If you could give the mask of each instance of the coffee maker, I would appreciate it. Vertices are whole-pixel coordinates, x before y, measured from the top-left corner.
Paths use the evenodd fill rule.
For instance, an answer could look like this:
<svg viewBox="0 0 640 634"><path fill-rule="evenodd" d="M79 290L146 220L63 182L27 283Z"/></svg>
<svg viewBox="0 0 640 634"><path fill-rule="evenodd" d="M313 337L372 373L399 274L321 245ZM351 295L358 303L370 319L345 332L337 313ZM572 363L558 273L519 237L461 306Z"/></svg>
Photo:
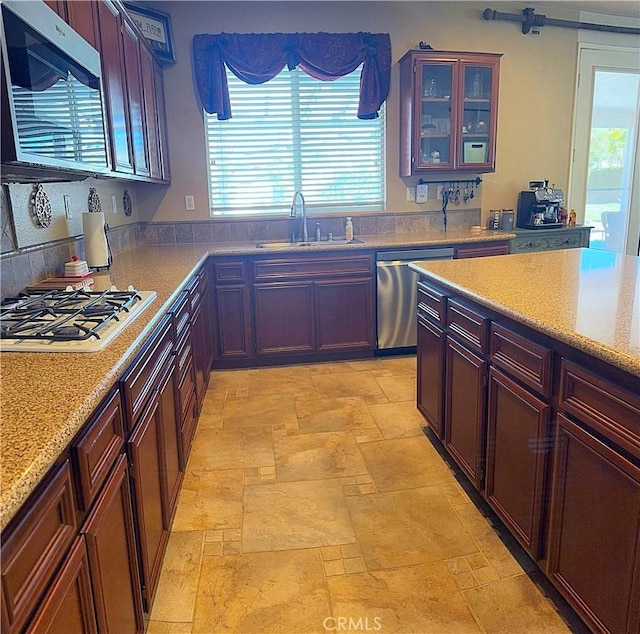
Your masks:
<svg viewBox="0 0 640 634"><path fill-rule="evenodd" d="M518 198L516 226L520 228L531 229L558 228L563 226L561 219L561 212L563 200L563 191L550 186L548 179L544 181L533 181L529 182L530 191L521 191Z"/></svg>

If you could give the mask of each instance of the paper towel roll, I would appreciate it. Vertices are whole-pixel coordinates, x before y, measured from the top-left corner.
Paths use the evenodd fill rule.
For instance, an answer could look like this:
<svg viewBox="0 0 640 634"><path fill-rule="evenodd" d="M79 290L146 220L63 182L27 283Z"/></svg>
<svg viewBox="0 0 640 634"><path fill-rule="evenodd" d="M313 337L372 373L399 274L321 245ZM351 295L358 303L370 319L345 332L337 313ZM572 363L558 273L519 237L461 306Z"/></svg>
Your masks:
<svg viewBox="0 0 640 634"><path fill-rule="evenodd" d="M109 258L109 251L105 231L105 219L104 212L86 212L82 214L85 254L85 259L90 267L107 267L110 265Z"/></svg>

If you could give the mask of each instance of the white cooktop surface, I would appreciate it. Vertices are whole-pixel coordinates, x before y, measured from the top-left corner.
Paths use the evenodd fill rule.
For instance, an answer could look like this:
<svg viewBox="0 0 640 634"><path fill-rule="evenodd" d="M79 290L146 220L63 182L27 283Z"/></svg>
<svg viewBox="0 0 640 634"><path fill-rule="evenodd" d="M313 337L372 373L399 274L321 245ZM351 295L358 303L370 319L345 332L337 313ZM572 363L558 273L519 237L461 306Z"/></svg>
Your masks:
<svg viewBox="0 0 640 634"><path fill-rule="evenodd" d="M121 332L150 304L154 301L157 295L155 291L137 291L142 300L137 302L127 312L119 313L119 320L113 320L100 330L100 339L92 338L81 341L56 341L9 339L0 339L0 351L5 352L60 352L83 353L96 352L103 349Z"/></svg>

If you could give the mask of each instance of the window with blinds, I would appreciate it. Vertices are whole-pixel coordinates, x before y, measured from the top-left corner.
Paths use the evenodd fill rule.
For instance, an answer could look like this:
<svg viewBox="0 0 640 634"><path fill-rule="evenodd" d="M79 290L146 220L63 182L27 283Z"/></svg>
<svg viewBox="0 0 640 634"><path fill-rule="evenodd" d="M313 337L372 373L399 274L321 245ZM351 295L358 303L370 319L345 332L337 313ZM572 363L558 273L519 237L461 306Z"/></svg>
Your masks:
<svg viewBox="0 0 640 634"><path fill-rule="evenodd" d="M233 118L219 122L214 115L205 114L211 216L288 213L294 191L303 191L308 209L325 212L372 211L384 210L385 196L385 144L384 105L377 120L359 120L356 115L360 88L360 69L335 81L320 81L298 70L284 70L273 80L259 85L246 84L227 71Z"/></svg>

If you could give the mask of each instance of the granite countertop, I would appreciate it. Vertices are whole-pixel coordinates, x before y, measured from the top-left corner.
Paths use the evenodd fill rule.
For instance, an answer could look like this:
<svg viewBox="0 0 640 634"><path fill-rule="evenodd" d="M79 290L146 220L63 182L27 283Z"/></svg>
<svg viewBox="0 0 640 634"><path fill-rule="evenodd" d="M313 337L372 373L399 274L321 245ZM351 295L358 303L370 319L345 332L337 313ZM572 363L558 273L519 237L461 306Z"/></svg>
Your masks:
<svg viewBox="0 0 640 634"><path fill-rule="evenodd" d="M355 242L345 244L338 241L334 243L323 240L319 242L311 241L307 245L295 247L283 242L278 242L278 247L256 248L256 244L269 244L269 241L259 241L232 243L223 243L212 245L209 251L212 255L266 255L270 253L294 253L331 250L355 250L424 247L435 247L447 245L483 242L508 241L516 237L516 232L508 232L483 230L473 231L466 229L453 229L447 231L439 230L422 233L390 234L355 236Z"/></svg>
<svg viewBox="0 0 640 634"><path fill-rule="evenodd" d="M479 304L509 317L626 371L640 377L640 258L584 248L522 254L515 254L466 260L414 262L410 267Z"/></svg>
<svg viewBox="0 0 640 634"><path fill-rule="evenodd" d="M0 358L1 383L0 400L2 442L0 448L0 528L4 528L132 360L153 328L175 299L181 287L207 256L244 255L268 256L273 253L307 253L317 251L417 247L512 239L516 234L488 231L451 230L445 233L440 231L421 234L362 236L363 242L344 245L313 244L307 247L289 247L257 249L255 242L150 246L139 247L116 255L112 269L106 274L93 275L99 288L107 288L112 284L125 289L130 283L140 290L156 290L157 298L120 334L102 351L94 353L1 353Z"/></svg>

